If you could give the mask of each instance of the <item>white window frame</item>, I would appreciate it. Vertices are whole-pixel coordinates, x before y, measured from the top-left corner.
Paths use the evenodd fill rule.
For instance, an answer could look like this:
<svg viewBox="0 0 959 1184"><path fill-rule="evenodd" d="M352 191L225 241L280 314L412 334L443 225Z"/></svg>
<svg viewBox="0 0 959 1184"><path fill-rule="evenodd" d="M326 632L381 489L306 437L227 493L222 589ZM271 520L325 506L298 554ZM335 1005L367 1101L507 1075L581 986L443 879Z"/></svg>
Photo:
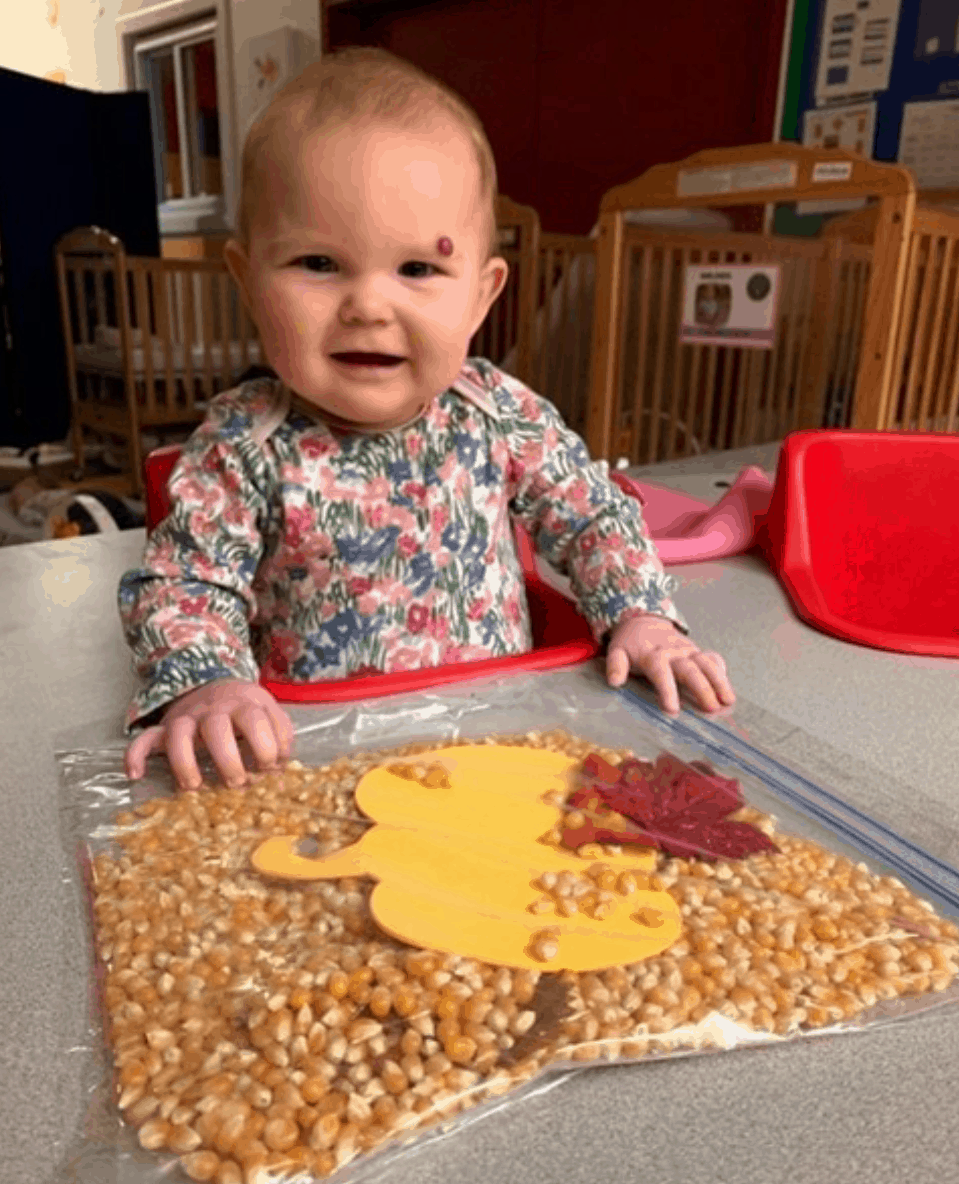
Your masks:
<svg viewBox="0 0 959 1184"><path fill-rule="evenodd" d="M213 36L215 42L217 99L220 137L222 194L164 201L158 192L158 218L161 237L229 232L233 226L236 206L237 152L231 17L229 4L218 0L212 10L210 0L163 0L117 20L117 29L124 88L130 90L147 90L141 67L143 53L168 45L186 45ZM178 77L177 94L178 118L182 128L185 123L182 101L182 80ZM174 54L175 76L180 74L179 55ZM156 160L158 186L161 182L160 161ZM185 142L181 134L181 151Z"/></svg>

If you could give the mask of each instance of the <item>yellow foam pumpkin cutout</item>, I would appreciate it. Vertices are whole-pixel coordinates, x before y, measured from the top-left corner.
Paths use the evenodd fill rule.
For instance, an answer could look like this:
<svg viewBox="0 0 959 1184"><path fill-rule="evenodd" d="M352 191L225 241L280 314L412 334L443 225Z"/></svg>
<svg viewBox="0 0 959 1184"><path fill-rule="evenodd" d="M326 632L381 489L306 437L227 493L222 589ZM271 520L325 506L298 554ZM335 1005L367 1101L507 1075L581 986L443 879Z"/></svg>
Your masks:
<svg viewBox="0 0 959 1184"><path fill-rule="evenodd" d="M588 971L635 962L656 955L676 942L683 930L680 909L668 892L640 888L628 895L614 894L609 914L602 920L583 914L531 913L529 905L545 894L535 883L543 873L567 870L583 877L591 861L538 840L560 820L560 809L541 800L550 791L566 794L579 761L563 754L523 747L482 745L454 747L423 754L419 762L446 770L445 785L423 785L381 766L362 777L355 794L358 807L376 823L355 843L325 857L309 858L297 854L298 838L280 837L267 840L253 853L253 867L266 876L298 880L367 876L378 879L369 904L379 926L406 943L507 966ZM626 848L622 854L602 859L615 871L649 875L655 867L655 852ZM556 955L547 961L536 954L536 936L548 928L555 934Z"/></svg>

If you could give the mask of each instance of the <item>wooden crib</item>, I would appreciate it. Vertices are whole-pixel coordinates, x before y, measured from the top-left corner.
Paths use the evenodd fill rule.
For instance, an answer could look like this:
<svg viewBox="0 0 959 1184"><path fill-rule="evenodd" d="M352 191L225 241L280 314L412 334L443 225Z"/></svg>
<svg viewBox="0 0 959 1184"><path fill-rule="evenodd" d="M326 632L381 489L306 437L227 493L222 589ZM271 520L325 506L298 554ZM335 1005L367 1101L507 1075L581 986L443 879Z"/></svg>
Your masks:
<svg viewBox="0 0 959 1184"><path fill-rule="evenodd" d="M917 218L914 181L907 169L870 162L846 150L809 150L793 144L766 144L700 153L676 163L657 166L603 196L600 213L587 439L593 457L643 464L704 451L770 442L797 428L820 427L838 396L849 399L848 425L864 430L953 423L957 397L943 395L944 379L935 390L945 413L932 418L933 392L919 398L919 417L906 421L896 401L904 358L917 356L910 346L916 323L909 309L927 309L919 324L930 337L940 376L954 352L955 324L933 311L909 277L921 275L929 233L922 215ZM772 349L679 343L685 266L712 264L780 264L781 290ZM841 232L811 239L761 233L761 213L766 205L866 197L874 203L875 233L870 243ZM684 232L625 224L625 210L709 207L756 220L756 230ZM938 292L955 286L955 262L935 272ZM941 234L935 259L950 259Z"/></svg>
<svg viewBox="0 0 959 1184"><path fill-rule="evenodd" d="M98 227L74 230L57 243L55 258L72 409L72 440L78 468L84 470L84 431L123 440L127 448L127 473L132 494L141 490L143 432L184 437L203 417L207 401L232 386L249 367L262 361L255 328L222 259L165 259L127 255L119 239Z"/></svg>
<svg viewBox="0 0 959 1184"><path fill-rule="evenodd" d="M486 357L551 400L574 431L585 434L589 385L595 261L595 241L586 236L543 233L536 210L500 195L497 202L499 250L511 269L506 287L469 345L469 354Z"/></svg>
<svg viewBox="0 0 959 1184"><path fill-rule="evenodd" d="M907 430L954 432L959 430L959 211L937 204L933 194L919 193L905 246L905 263L902 302L892 346L892 384L888 392L883 427ZM857 247L866 261L851 287L862 288L879 227L879 207L873 205L832 220L822 232L827 242L843 244L836 253L848 257ZM831 399L828 427L852 425L854 378L848 360L844 367L836 367L836 381L828 393ZM862 326L856 315L846 315L838 326L837 343L846 359L858 356Z"/></svg>

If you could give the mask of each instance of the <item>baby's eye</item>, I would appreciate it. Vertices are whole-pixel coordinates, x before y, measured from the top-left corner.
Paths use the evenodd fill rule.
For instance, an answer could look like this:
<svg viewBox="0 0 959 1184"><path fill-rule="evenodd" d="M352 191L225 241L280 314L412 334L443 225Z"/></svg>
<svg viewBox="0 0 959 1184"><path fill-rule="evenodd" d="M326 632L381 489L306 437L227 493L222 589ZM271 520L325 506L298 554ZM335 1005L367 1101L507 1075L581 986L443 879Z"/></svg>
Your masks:
<svg viewBox="0 0 959 1184"><path fill-rule="evenodd" d="M294 260L294 264L301 266L307 270L314 271L323 271L327 270L326 264L331 267L335 266L334 262L329 256L321 255L307 255Z"/></svg>
<svg viewBox="0 0 959 1184"><path fill-rule="evenodd" d="M403 265L401 270L411 268L420 268L427 270L411 276L408 278L430 278L435 274L441 274L438 268L429 263L413 261Z"/></svg>

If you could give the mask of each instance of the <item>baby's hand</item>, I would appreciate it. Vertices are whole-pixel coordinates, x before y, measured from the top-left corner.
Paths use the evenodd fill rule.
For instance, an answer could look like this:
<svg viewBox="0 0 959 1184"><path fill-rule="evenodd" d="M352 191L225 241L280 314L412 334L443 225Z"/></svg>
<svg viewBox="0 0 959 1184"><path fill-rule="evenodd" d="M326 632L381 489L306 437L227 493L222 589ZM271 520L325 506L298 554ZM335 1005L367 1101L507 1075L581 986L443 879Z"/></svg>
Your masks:
<svg viewBox="0 0 959 1184"><path fill-rule="evenodd" d="M257 684L245 681L222 679L205 685L180 697L167 710L160 724L146 729L131 742L126 751L125 764L127 775L133 781L144 776L146 759L154 749L164 748L179 786L184 789L198 789L202 782L194 748L198 732L225 782L233 787L245 783L246 773L234 732L245 737L260 769L275 767L290 758L294 736L293 723L271 694Z"/></svg>
<svg viewBox="0 0 959 1184"><path fill-rule="evenodd" d="M619 624L612 634L608 648L606 668L609 685L616 687L623 684L631 671L644 674L656 688L663 710L672 715L680 714L679 684L685 685L703 711L714 712L735 702L735 695L727 676L724 659L717 653L703 652L668 619L651 615L633 617Z"/></svg>

